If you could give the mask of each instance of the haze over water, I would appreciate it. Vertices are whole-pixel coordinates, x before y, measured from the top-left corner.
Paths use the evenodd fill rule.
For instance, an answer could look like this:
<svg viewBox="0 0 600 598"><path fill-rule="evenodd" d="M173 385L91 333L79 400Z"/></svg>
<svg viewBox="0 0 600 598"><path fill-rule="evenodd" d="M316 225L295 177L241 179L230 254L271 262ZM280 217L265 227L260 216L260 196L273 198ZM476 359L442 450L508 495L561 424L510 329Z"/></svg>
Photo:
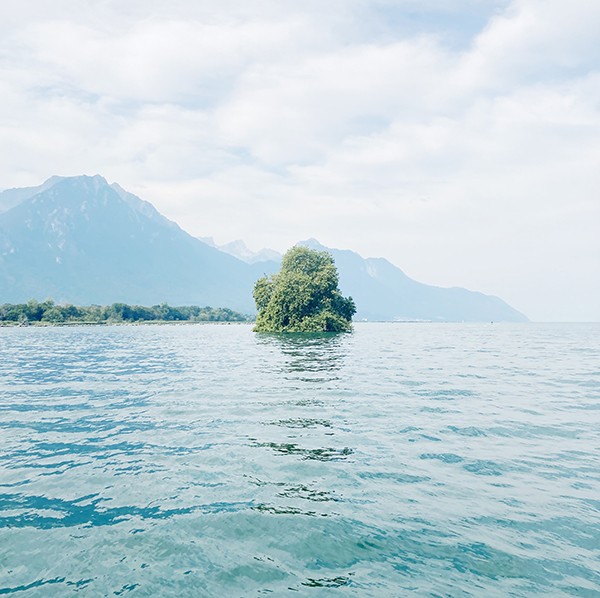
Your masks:
<svg viewBox="0 0 600 598"><path fill-rule="evenodd" d="M41 328L0 328L0 593L21 596L294 596L443 596L458 597L599 596L600 592L600 324L482 324L356 324L353 334L313 336L257 335L246 325Z"/></svg>

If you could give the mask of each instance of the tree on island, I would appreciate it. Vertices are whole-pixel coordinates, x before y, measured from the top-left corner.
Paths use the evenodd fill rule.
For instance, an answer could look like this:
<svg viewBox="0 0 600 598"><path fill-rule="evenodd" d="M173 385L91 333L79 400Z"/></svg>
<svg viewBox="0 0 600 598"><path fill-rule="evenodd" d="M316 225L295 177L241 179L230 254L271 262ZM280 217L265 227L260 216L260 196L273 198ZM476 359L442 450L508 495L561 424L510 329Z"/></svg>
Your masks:
<svg viewBox="0 0 600 598"><path fill-rule="evenodd" d="M258 312L254 332L346 332L352 329L351 319L356 310L355 304L352 298L343 298L338 287L339 277L332 256L326 252L319 252L299 245L288 250L283 258L280 272L269 277L264 276L255 283L253 294Z"/></svg>

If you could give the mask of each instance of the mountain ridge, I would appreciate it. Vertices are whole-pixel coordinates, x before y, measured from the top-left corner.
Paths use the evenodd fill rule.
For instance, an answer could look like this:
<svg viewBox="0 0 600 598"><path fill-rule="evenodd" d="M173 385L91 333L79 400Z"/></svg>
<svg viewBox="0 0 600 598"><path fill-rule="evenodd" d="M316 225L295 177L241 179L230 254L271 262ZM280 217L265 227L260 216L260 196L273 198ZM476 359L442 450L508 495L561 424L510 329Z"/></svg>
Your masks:
<svg viewBox="0 0 600 598"><path fill-rule="evenodd" d="M6 189L0 193L0 214L18 205L18 204L42 191L46 190L65 177L54 175L42 183L41 185L32 187Z"/></svg>

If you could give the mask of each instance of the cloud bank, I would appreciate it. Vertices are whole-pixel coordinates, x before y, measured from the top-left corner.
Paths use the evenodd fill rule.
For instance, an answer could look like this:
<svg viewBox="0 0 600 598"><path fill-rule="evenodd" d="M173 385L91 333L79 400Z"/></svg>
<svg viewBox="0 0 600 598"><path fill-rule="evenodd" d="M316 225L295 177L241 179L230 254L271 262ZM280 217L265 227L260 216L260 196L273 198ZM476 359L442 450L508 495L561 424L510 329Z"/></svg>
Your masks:
<svg viewBox="0 0 600 598"><path fill-rule="evenodd" d="M254 250L266 245L282 251L298 240L316 236L324 245L353 249L366 256L384 256L421 282L446 286L456 285L497 295L536 320L600 320L600 44L600 6L597 2L545 0L489 1L393 1L271 2L180 2L21 2L7 9L0 25L0 188L38 184L51 175L100 174L148 200L194 235L213 236L220 244L242 237Z"/></svg>

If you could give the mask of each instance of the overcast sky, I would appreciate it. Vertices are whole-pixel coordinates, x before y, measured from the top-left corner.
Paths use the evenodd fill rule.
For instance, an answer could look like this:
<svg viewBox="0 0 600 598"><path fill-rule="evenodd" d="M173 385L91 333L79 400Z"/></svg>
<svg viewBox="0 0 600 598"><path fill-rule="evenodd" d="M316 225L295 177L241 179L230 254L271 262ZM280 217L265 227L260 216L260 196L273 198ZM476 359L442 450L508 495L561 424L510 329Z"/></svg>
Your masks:
<svg viewBox="0 0 600 598"><path fill-rule="evenodd" d="M193 235L214 237L219 245L241 237L254 251L265 246L281 251L311 236L328 246L355 250L365 257L385 257L418 281L441 286L460 286L499 296L534 320L600 320L600 2L596 0L327 0L218 0L127 0L23 0L3 3L0 9L0 189L39 184L51 175L99 174L147 200Z"/></svg>

